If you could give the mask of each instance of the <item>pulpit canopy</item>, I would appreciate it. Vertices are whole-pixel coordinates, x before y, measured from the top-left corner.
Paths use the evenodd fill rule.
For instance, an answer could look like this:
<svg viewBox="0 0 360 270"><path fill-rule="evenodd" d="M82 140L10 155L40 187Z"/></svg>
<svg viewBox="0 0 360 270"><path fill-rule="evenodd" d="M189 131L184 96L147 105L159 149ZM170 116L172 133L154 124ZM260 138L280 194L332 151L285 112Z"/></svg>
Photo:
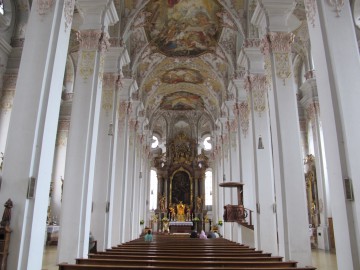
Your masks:
<svg viewBox="0 0 360 270"><path fill-rule="evenodd" d="M243 205L243 185L245 184L238 182L224 182L219 184L220 187L224 187L237 188L238 201L238 205Z"/></svg>

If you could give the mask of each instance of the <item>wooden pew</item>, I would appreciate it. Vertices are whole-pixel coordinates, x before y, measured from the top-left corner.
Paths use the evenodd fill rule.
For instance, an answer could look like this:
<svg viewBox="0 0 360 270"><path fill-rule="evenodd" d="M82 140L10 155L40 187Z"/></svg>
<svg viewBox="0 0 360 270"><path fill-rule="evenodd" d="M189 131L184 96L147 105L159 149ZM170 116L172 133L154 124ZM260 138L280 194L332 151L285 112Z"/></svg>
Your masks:
<svg viewBox="0 0 360 270"><path fill-rule="evenodd" d="M95 269L99 270L118 269L171 269L175 270L186 269L195 269L204 270L208 269L249 270L295 270L313 270L316 268L298 268L296 261L284 262L282 257L276 256L239 244L221 238L201 240L203 239L192 239L188 237L180 236L173 237L169 236L160 236L156 235L153 242L148 243L141 239L137 239L112 248L103 252L99 252L95 254L90 254L88 259L76 259L77 264L59 264L59 270L68 270Z"/></svg>

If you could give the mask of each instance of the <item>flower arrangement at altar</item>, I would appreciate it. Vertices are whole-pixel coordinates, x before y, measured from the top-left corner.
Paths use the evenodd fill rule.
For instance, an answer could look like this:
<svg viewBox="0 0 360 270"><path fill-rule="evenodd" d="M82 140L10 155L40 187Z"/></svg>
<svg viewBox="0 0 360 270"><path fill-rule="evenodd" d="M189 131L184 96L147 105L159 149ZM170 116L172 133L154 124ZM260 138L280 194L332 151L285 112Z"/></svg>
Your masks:
<svg viewBox="0 0 360 270"><path fill-rule="evenodd" d="M144 225L144 220L140 220L140 225Z"/></svg>
<svg viewBox="0 0 360 270"><path fill-rule="evenodd" d="M201 220L197 217L194 217L192 221L195 222L199 222Z"/></svg>
<svg viewBox="0 0 360 270"><path fill-rule="evenodd" d="M219 226L222 226L223 225L223 221L221 220L219 220L218 223Z"/></svg>
<svg viewBox="0 0 360 270"><path fill-rule="evenodd" d="M162 222L168 222L169 220L166 216L162 218Z"/></svg>

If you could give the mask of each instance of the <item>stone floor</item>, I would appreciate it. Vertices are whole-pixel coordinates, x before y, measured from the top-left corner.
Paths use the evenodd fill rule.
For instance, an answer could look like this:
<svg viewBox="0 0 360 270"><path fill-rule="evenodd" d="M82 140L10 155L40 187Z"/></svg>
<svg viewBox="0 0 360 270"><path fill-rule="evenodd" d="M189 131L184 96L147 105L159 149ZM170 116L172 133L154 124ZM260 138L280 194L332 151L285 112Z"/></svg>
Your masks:
<svg viewBox="0 0 360 270"><path fill-rule="evenodd" d="M313 250L312 253L312 258L313 266L318 268L316 269L319 270L339 270L337 269L336 258L336 254L332 252L328 252L321 250ZM44 253L42 270L57 270L58 268L56 265L57 250L57 246L46 246Z"/></svg>

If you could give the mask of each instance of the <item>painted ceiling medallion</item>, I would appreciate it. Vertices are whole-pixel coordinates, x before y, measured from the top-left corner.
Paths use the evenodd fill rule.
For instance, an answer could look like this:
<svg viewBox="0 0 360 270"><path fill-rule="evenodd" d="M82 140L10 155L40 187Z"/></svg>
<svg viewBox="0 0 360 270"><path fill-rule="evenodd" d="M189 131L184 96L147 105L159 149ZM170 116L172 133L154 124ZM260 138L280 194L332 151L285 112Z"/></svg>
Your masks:
<svg viewBox="0 0 360 270"><path fill-rule="evenodd" d="M200 73L199 71L193 69L183 68L176 68L170 70L163 74L161 78L162 83L175 84L184 82L185 83L200 84L204 82L204 78L203 77Z"/></svg>
<svg viewBox="0 0 360 270"><path fill-rule="evenodd" d="M216 14L221 11L221 7L217 1L213 0L200 0L196 1L190 0L169 0L165 1L152 1L145 7L146 11L149 15L148 22L145 27L149 40L158 47L161 52L169 56L197 56L203 53L215 50L222 29L219 18Z"/></svg>
<svg viewBox="0 0 360 270"><path fill-rule="evenodd" d="M160 108L164 110L194 110L198 109L199 110L204 109L204 102L200 96L183 91L179 91L181 92L176 92L172 94L168 95L163 98L161 103Z"/></svg>

